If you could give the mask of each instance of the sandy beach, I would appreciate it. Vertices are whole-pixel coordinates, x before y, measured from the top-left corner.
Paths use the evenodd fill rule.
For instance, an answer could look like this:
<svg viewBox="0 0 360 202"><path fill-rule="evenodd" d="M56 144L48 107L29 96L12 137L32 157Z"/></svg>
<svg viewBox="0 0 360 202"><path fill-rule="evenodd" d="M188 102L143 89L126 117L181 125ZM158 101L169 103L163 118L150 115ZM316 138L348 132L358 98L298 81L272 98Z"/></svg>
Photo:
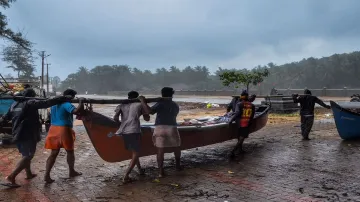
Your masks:
<svg viewBox="0 0 360 202"><path fill-rule="evenodd" d="M267 125L262 129L254 133L245 141L244 148L247 153L229 161L228 154L235 144L235 140L182 151L181 161L185 171L175 172L173 154L165 154L165 168L168 175L161 179L157 179L157 165L155 156L141 157L141 164L145 168L146 176L139 176L136 169L132 172L131 176L135 181L126 185L122 184L122 177L128 165L129 161L113 163L105 162L97 153L91 142L81 121L77 121L74 129L76 133L75 151L76 155L76 168L85 175L72 179L66 177L68 169L65 156L65 151L61 151L52 173L53 177L56 181L52 184L44 184L42 178L45 168L45 162L50 152L44 148L44 138L38 145L32 168L39 176L31 181L25 180L23 172L19 175L18 182L23 186L15 190L0 187L0 201L97 201L101 202L124 201L254 201L315 201L355 201L359 199L359 170L354 168L359 167L359 142L350 142L342 141L337 133L330 109L316 108L316 120L310 136L313 140L306 142L301 141L300 128L300 118L297 112L289 114L280 114L270 113ZM196 118L223 115L226 111L225 105L208 109L204 103L198 103L178 102L181 110L177 121L187 118ZM20 156L16 147L0 146L0 177L3 178L11 172ZM113 116L116 105L94 105L94 111L102 113L109 117ZM150 121L154 121L153 115Z"/></svg>

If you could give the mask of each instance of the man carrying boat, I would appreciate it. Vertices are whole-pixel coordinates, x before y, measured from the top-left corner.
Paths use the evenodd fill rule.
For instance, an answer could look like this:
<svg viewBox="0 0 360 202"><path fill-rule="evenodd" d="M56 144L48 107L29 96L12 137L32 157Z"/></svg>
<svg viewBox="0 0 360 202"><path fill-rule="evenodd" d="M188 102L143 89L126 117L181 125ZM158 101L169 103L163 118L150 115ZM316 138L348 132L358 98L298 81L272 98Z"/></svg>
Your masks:
<svg viewBox="0 0 360 202"><path fill-rule="evenodd" d="M75 177L83 174L78 172L74 169L75 159L74 151L75 133L72 128L73 128L73 114L79 115L84 109L83 99L80 99L79 104L77 108L69 102L67 102L51 107L51 124L45 143L45 149L51 149L51 153L47 160L46 165L46 170L44 180L47 183L51 183L55 181L50 177L50 172L55 162L61 148L65 149L67 153L67 162L69 166L69 177ZM66 89L63 94L64 96L68 96L74 99L77 92L71 89Z"/></svg>
<svg viewBox="0 0 360 202"><path fill-rule="evenodd" d="M123 139L126 149L132 152L132 159L127 170L123 180L124 183L130 182L131 180L129 176L136 164L138 168L140 175L144 175L144 171L141 167L139 159L139 155L141 143L141 131L140 118L141 114L146 122L150 120L149 114L144 113L146 105L145 98L141 96L139 97L139 93L135 91L128 92L128 99L133 99L140 98L141 103L135 103L123 104L118 106L115 111L114 120L119 123L119 116L121 116L121 122L120 127L116 133L117 135L121 135Z"/></svg>
<svg viewBox="0 0 360 202"><path fill-rule="evenodd" d="M44 109L71 99L71 97L62 96L51 99L45 100L37 100L33 99L27 100L16 100L11 106L8 112L4 117L0 118L0 123L12 121L12 128L13 142L15 142L22 157L22 158L13 171L10 175L5 178L9 182L1 185L12 187L19 187L15 181L16 176L24 169L26 173L26 179L29 180L37 176L31 170L31 161L34 156L36 149L37 142L41 141L40 140L40 132L41 122L40 124L38 109ZM28 97L35 97L36 95L35 91L29 87L23 92L23 96Z"/></svg>
<svg viewBox="0 0 360 202"><path fill-rule="evenodd" d="M248 92L244 90L241 95L241 101L237 103L235 111L235 113L230 120L229 122L230 126L234 120L236 120L236 124L238 128L238 141L235 147L232 151L230 155L231 158L235 157L235 152L240 149L240 153L244 153L242 146L245 139L248 138L250 132L249 129L253 120L255 113L255 106L249 101Z"/></svg>
<svg viewBox="0 0 360 202"><path fill-rule="evenodd" d="M330 106L325 104L325 103L315 96L311 96L311 91L305 88L304 95L300 96L297 94L293 94L292 96L294 103L300 103L300 107L301 125L301 133L304 141L305 140L310 140L309 138L309 134L313 125L314 119L314 113L315 103L316 103L325 108L329 109L331 108Z"/></svg>
<svg viewBox="0 0 360 202"><path fill-rule="evenodd" d="M157 159L159 171L159 177L164 177L164 170L163 166L165 149L169 148L173 151L175 156L176 170L182 170L180 163L181 153L180 144L181 146L181 141L179 133L177 127L177 123L176 119L179 112L179 105L170 99L165 101L159 102L150 108L148 105L146 111L152 114L157 114L155 122L155 127L153 135L153 142L158 151L157 155ZM169 87L164 87L161 91L162 97L168 98L172 98L174 93L173 88Z"/></svg>

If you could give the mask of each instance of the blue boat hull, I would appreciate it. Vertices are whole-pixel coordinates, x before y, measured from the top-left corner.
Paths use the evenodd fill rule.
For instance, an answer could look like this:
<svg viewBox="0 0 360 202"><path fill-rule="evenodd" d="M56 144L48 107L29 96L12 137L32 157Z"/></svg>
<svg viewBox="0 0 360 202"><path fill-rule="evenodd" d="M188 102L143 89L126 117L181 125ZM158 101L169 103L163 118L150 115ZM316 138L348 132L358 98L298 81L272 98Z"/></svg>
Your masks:
<svg viewBox="0 0 360 202"><path fill-rule="evenodd" d="M343 108L339 105L332 101L330 102L334 117L336 126L339 134L342 139L347 140L352 139L356 139L360 138L360 114L355 113Z"/></svg>

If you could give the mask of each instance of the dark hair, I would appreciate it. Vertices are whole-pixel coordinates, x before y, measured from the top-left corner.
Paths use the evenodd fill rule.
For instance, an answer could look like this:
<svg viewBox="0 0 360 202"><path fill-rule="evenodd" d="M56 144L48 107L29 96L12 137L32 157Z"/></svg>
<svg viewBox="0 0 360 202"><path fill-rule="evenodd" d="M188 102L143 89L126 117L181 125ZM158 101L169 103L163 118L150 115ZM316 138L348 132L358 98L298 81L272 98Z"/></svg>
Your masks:
<svg viewBox="0 0 360 202"><path fill-rule="evenodd" d="M30 85L28 84L24 84L24 89L30 88Z"/></svg>
<svg viewBox="0 0 360 202"><path fill-rule="evenodd" d="M75 90L71 89L66 89L63 93L64 96L69 95L75 97L75 96L77 93Z"/></svg>
<svg viewBox="0 0 360 202"><path fill-rule="evenodd" d="M135 98L139 97L139 93L135 91L130 91L128 94L128 99L137 99Z"/></svg>
<svg viewBox="0 0 360 202"><path fill-rule="evenodd" d="M163 89L162 87L161 93L162 97L171 97L173 96L175 92L174 92L173 88L169 87L164 87Z"/></svg>
<svg viewBox="0 0 360 202"><path fill-rule="evenodd" d="M31 88L27 88L23 93L23 96L28 97L35 97L36 96L36 92Z"/></svg>
<svg viewBox="0 0 360 202"><path fill-rule="evenodd" d="M304 94L308 95L312 95L311 91L307 89L305 89L304 92Z"/></svg>
<svg viewBox="0 0 360 202"><path fill-rule="evenodd" d="M248 94L247 90L243 90L241 94L241 96L248 96Z"/></svg>

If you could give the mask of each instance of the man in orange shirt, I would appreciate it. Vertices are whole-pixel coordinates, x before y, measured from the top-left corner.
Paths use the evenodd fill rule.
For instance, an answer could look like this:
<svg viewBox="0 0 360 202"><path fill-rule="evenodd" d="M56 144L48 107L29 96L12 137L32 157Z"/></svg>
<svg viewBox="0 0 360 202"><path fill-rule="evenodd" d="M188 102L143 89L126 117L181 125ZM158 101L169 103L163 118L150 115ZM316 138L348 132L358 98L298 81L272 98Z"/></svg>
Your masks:
<svg viewBox="0 0 360 202"><path fill-rule="evenodd" d="M248 94L246 90L244 90L241 95L241 102L238 102L236 105L235 113L231 119L230 118L229 124L232 124L233 121L236 120L236 124L238 128L238 142L235 147L232 151L230 157L235 157L235 153L239 148L241 153L243 153L244 152L242 148L243 143L246 138L248 138L250 132L249 129L252 123L255 113L255 105L250 102Z"/></svg>

